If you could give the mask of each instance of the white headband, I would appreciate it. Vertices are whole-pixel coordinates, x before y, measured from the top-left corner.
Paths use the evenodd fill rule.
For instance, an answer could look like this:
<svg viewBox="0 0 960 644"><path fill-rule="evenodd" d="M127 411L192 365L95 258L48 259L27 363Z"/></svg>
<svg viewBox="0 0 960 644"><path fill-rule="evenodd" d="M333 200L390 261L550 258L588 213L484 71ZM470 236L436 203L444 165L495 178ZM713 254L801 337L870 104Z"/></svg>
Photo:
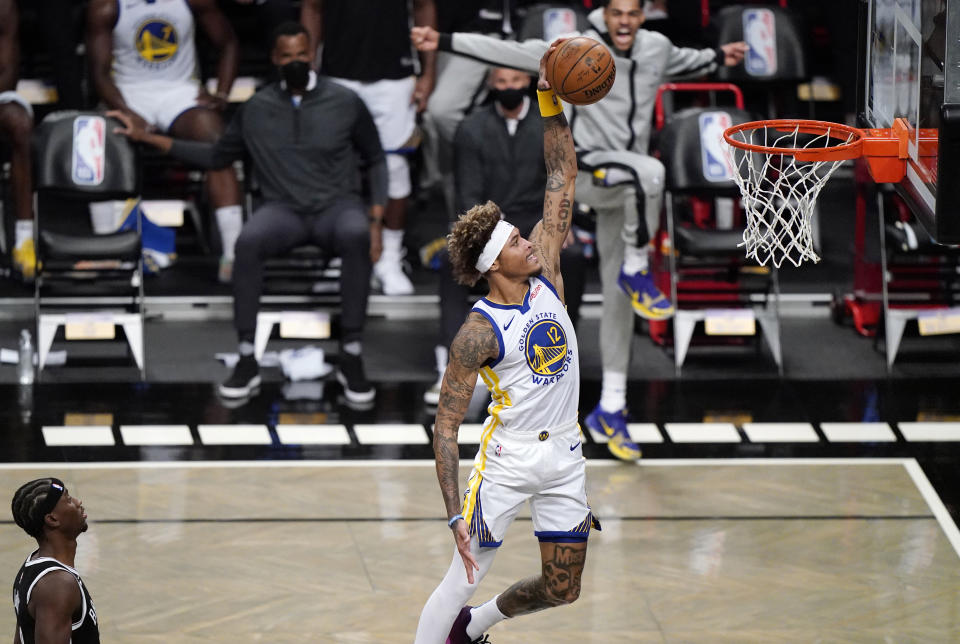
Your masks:
<svg viewBox="0 0 960 644"><path fill-rule="evenodd" d="M499 220L476 263L475 268L482 274L487 272L499 255L515 227L503 220Z"/></svg>

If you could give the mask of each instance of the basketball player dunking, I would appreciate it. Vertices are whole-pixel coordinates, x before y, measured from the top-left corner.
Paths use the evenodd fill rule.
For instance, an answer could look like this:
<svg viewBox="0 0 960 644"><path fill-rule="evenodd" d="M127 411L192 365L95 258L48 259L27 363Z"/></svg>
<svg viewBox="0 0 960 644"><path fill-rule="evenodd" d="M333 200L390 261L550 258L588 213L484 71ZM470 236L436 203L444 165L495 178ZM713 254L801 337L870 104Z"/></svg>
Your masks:
<svg viewBox="0 0 960 644"><path fill-rule="evenodd" d="M79 534L87 530L86 515L81 501L69 494L62 481L55 478L44 478L31 481L21 486L14 495L11 508L16 524L37 540L38 548L26 560L16 576L13 588L13 598L17 629L13 640L14 644L52 643L61 644L96 644L100 642L97 615L89 591L73 567Z"/></svg>
<svg viewBox="0 0 960 644"><path fill-rule="evenodd" d="M578 598L589 533L594 521L586 500L585 469L578 424L579 360L575 332L565 309L559 255L570 225L577 165L571 134L561 106L545 77L545 60L563 40L556 40L540 62L538 96L544 124L544 152L547 174L543 218L526 241L492 201L474 207L459 218L448 238L450 260L458 280L469 285L484 277L489 285L489 295L474 306L451 346L449 364L442 383L434 435L437 474L457 551L446 575L423 608L415 640L417 644L458 644L488 642L483 632L501 620L572 602ZM509 526L525 500L530 500L534 531L540 541L542 573L518 582L480 607L464 606L491 565ZM479 372L493 397L462 506L458 490L459 432Z"/></svg>

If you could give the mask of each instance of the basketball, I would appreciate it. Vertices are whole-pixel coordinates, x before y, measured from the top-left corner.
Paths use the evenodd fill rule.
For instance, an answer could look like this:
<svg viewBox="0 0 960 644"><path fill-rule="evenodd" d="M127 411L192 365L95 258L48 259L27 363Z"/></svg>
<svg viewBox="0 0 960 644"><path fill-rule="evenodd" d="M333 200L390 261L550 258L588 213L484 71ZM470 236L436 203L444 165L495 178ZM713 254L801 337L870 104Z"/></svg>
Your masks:
<svg viewBox="0 0 960 644"><path fill-rule="evenodd" d="M610 90L615 80L616 70L613 56L605 45L591 38L580 36L565 41L550 55L546 65L546 74L548 82L560 98L575 105L588 105L601 100Z"/></svg>

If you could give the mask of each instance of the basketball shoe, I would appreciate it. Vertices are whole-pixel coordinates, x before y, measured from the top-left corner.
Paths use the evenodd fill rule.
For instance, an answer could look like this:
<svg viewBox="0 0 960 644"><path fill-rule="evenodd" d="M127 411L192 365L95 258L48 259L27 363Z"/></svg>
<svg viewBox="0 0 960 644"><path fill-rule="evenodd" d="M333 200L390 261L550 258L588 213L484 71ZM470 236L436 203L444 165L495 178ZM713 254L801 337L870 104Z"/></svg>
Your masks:
<svg viewBox="0 0 960 644"><path fill-rule="evenodd" d="M473 640L469 639L466 630L468 625L471 620L471 606L465 606L461 610L454 622L445 644L491 644L488 635L484 634Z"/></svg>
<svg viewBox="0 0 960 644"><path fill-rule="evenodd" d="M617 282L621 290L630 298L632 308L636 314L648 320L666 320L674 315L674 307L664 294L657 288L651 275L647 270L638 271L630 276L621 269Z"/></svg>
<svg viewBox="0 0 960 644"><path fill-rule="evenodd" d="M608 438L607 446L611 453L621 460L630 461L636 461L643 455L638 445L632 441L627 431L626 423L627 413L626 409L622 409L616 412L610 413L604 412L599 403L584 421L591 430Z"/></svg>
<svg viewBox="0 0 960 644"><path fill-rule="evenodd" d="M231 376L218 387L219 394L223 397L230 399L243 398L248 396L259 387L261 381L258 362L252 354L240 357Z"/></svg>
<svg viewBox="0 0 960 644"><path fill-rule="evenodd" d="M35 279L36 263L36 255L34 242L32 238L28 238L15 247L12 251L12 260L14 268L21 276L24 281L31 282Z"/></svg>
<svg viewBox="0 0 960 644"><path fill-rule="evenodd" d="M337 379L343 387L344 395L349 402L361 404L368 403L375 399L375 387L367 380L364 369L362 359L359 355L353 355L345 351L341 351L338 367L336 374Z"/></svg>

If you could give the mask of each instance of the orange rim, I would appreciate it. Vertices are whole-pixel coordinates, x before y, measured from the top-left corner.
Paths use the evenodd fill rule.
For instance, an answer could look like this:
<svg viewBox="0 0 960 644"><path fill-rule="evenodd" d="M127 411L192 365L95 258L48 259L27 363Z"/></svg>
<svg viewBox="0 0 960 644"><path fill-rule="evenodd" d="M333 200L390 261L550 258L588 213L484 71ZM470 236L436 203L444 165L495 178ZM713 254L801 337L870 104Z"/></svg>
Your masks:
<svg viewBox="0 0 960 644"><path fill-rule="evenodd" d="M867 135L863 130L844 124L812 120L792 119L774 119L748 122L724 130L724 139L729 145L748 151L773 155L790 155L801 161L838 161L859 158L863 153L863 141ZM833 139L835 133L853 138L837 145L808 148L776 147L759 145L740 140L734 139L733 135L758 129L772 129L786 133L795 131L799 133L815 135L829 135Z"/></svg>

